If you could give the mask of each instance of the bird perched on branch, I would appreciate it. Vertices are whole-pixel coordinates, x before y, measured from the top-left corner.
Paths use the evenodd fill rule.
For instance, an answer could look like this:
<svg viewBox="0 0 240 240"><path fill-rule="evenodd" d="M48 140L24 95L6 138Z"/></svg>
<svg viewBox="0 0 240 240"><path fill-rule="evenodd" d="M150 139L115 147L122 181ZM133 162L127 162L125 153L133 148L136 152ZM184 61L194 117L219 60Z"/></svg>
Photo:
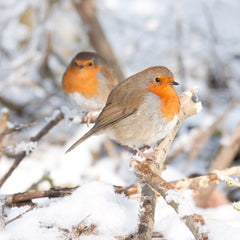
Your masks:
<svg viewBox="0 0 240 240"><path fill-rule="evenodd" d="M146 145L152 144L165 137L170 132L177 122L180 111L180 100L173 86L179 84L173 80L175 79L172 73L168 68L161 66L154 67L151 67L128 78L121 82L113 89L109 95L105 106L96 120L95 124L91 130L89 131L68 149L67 152L71 151L71 150L91 136L95 134L107 133L108 136L123 145L133 146Z"/></svg>
<svg viewBox="0 0 240 240"><path fill-rule="evenodd" d="M110 92L113 88L118 82L113 70L110 64L103 57L96 53L90 52L80 52L73 58L66 70L63 76L62 81L62 86L64 91L69 98L71 103L76 107L80 109L85 112L88 112L101 109L104 107L108 96Z"/></svg>

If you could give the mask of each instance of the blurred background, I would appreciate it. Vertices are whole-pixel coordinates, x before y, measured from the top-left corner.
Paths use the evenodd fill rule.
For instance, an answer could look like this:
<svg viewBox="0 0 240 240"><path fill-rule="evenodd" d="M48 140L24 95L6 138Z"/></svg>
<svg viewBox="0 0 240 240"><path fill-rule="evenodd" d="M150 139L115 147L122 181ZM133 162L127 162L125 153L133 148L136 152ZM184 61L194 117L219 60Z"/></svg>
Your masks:
<svg viewBox="0 0 240 240"><path fill-rule="evenodd" d="M102 147L104 136L91 139L69 155L63 155L70 144L89 128L67 119L62 121L35 146L28 144L30 138L35 134L51 119L56 115L56 110L63 107L72 119L78 117L66 100L61 87L61 78L71 59L80 51L96 51L100 53L112 63L120 79L127 77L150 66L163 65L171 69L180 85L176 90L179 95L185 90L192 87L198 87L198 96L204 106L201 113L185 121L178 134L169 156L169 167L173 173L168 180L193 174L203 174L213 169L214 161L221 148L233 144L232 138L240 122L240 33L239 29L240 19L240 2L236 0L201 0L197 1L185 0L181 1L173 0L158 1L154 0L97 0L93 1L63 0L0 0L0 95L1 131L16 126L34 123L34 126L1 137L0 177L4 175L12 164L19 151L35 149L32 154L27 156L2 187L1 192L6 193L25 191L33 186L37 189L46 188L53 185L74 186L90 179L98 179L118 185L130 185L137 179L129 169L129 153L127 149L118 147L108 150ZM229 161L218 167L223 168L239 163L239 138L231 151L233 155ZM231 195L229 199L238 197Z"/></svg>

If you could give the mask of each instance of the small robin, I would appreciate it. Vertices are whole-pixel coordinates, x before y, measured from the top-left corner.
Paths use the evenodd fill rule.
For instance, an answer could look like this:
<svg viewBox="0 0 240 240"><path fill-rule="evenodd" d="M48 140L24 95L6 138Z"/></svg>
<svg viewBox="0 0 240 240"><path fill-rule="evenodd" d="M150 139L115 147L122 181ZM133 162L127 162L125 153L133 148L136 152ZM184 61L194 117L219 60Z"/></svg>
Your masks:
<svg viewBox="0 0 240 240"><path fill-rule="evenodd" d="M69 98L72 105L80 109L85 112L90 112L96 110L102 109L105 105L108 96L110 92L113 88L118 82L113 70L111 66L108 61L98 54L91 52L79 52L72 60L66 70L63 76L62 81L62 86L64 91Z"/></svg>
<svg viewBox="0 0 240 240"><path fill-rule="evenodd" d="M75 147L94 134L107 133L108 136L123 145L133 146L150 145L162 139L170 132L177 122L181 106L179 98L173 86L178 84L174 79L173 73L168 68L161 66L157 66L155 67L151 67L128 78L121 82L113 89L109 95L105 106L97 118L94 126L82 137L67 150L68 152L75 148Z"/></svg>

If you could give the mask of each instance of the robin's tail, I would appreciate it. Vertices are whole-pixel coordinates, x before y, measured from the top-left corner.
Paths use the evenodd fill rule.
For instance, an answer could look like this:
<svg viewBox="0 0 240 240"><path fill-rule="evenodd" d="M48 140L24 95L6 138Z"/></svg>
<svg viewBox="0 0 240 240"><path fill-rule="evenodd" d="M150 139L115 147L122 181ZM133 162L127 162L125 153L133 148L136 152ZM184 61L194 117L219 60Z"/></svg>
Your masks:
<svg viewBox="0 0 240 240"><path fill-rule="evenodd" d="M88 138L93 134L96 132L92 131L92 129L89 131L83 136L78 140L69 148L67 150L65 153L65 154L71 151L84 141Z"/></svg>

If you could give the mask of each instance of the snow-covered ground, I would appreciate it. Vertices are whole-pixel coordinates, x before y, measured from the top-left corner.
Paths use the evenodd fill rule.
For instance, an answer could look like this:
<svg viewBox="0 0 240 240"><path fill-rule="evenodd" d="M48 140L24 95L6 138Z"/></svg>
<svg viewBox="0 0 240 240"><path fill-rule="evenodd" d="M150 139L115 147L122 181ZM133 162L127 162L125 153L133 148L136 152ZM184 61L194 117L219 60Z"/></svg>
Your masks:
<svg viewBox="0 0 240 240"><path fill-rule="evenodd" d="M27 147L35 149L32 154L27 156L0 190L0 199L5 195L25 191L48 173L55 186L81 186L72 195L63 198L36 200L38 207L26 213L29 207L19 207L5 208L5 223L24 212L23 216L7 224L0 233L0 240L15 240L70 239L72 227L84 221L86 225L95 224L97 235L81 236L76 239L84 240L110 240L117 236L121 236L135 232L138 219L138 201L115 193L112 185L127 186L138 180L129 167L129 160L132 155L127 150L117 146L115 156L111 157L102 151L106 136L92 137L68 154L64 154L65 150L89 128L66 120L60 123L35 146L26 144L32 136L48 122L56 109L65 106L64 110L73 115L77 121L76 114L67 103L60 86L61 78L67 64L79 50L92 50L81 20L69 0L54 1L50 8L48 0L0 0L0 99L5 99L25 109L20 113L10 110L9 125L37 122L34 126L19 133L12 134L9 143L20 150ZM198 95L203 104L203 112L185 121L176 140L177 145L189 135L190 131L210 125L227 106L239 96L240 86L240 2L236 0L212 0L208 1L172 0L99 0L95 1L99 19L119 61L126 77L150 66L161 65L169 67L173 72L177 81L181 84L176 90L180 94L189 87L198 86ZM211 209L200 209L195 206L191 195L187 191L184 196L192 213L204 215L211 240L239 240L240 232L240 213L230 204ZM162 175L169 181L183 178L192 173L205 173L219 146L220 136L216 135L207 145L197 159L186 169L185 155L177 156ZM192 234L170 206L162 199L158 199L155 217L155 231L163 234L165 239L171 240L180 239L194 239ZM223 124L219 125L218 130L225 137L233 132L240 121L239 102L227 115ZM46 50L48 32L51 33L52 49L48 64L53 75L40 74L39 69L43 62ZM6 156L0 158L0 178L4 175L14 161ZM39 185L39 189L49 189L50 183L45 181ZM0 100L0 110L5 107Z"/></svg>

